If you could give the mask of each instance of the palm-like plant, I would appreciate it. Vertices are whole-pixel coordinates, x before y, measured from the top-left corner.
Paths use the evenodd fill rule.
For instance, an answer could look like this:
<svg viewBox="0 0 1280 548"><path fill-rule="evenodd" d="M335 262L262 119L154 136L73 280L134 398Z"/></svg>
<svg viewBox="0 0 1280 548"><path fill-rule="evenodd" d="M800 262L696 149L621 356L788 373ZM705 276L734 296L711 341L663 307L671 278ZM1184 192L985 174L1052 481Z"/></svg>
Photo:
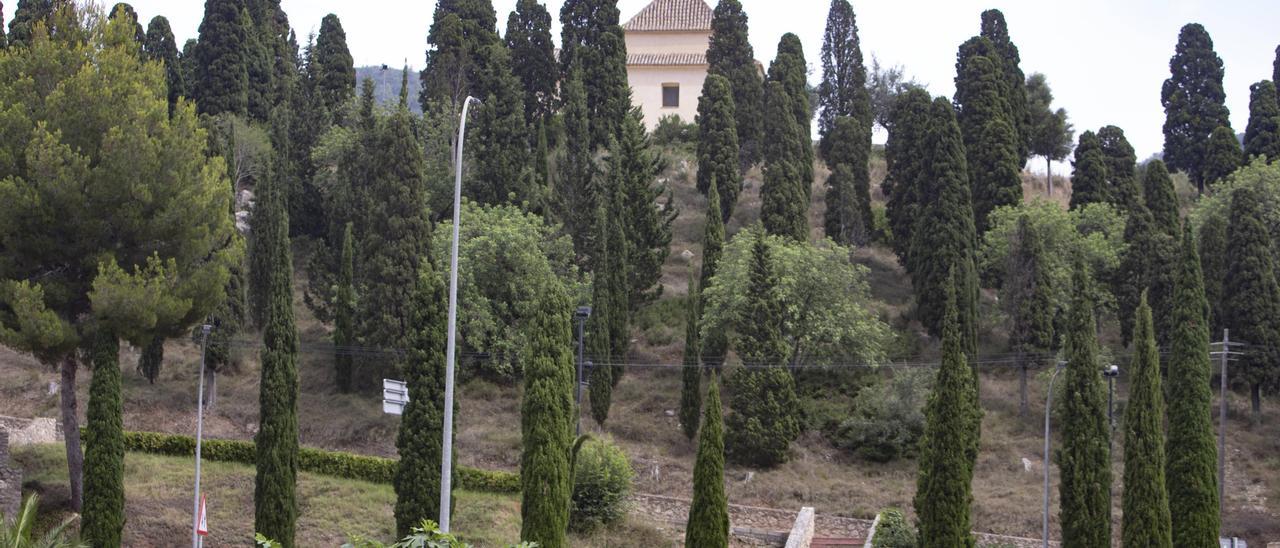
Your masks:
<svg viewBox="0 0 1280 548"><path fill-rule="evenodd" d="M35 533L34 528L38 504L38 495L33 494L24 501L17 515L13 517L11 522L9 517L0 512L0 548L87 548L87 545L71 539L67 532L68 527L77 520L78 516L70 517L38 538L34 538Z"/></svg>

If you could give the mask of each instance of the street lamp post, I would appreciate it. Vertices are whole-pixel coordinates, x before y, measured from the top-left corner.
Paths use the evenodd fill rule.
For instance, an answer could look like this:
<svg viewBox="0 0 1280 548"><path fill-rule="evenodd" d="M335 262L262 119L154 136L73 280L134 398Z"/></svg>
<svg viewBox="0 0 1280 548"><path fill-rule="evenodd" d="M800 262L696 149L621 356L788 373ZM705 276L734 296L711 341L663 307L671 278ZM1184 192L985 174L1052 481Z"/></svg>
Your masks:
<svg viewBox="0 0 1280 548"><path fill-rule="evenodd" d="M581 435L580 422L581 424L581 402L583 378L583 369L584 361L583 348L584 326L585 321L590 317L593 309L589 306L582 306L577 309L575 313L575 318L577 322L577 372L575 390L576 420L575 435Z"/></svg>
<svg viewBox="0 0 1280 548"><path fill-rule="evenodd" d="M1043 469L1043 548L1049 548L1049 510L1050 500L1049 496L1050 484L1050 445L1051 441L1050 430L1051 409L1054 383L1064 368L1066 362L1059 362L1050 381L1046 400L1045 415Z"/></svg>
<svg viewBox="0 0 1280 548"><path fill-rule="evenodd" d="M200 523L201 475L201 465L204 379L205 375L205 358L207 346L207 339L211 330L211 325L207 324L201 326L201 358L198 383L197 410L197 424L195 458L194 506L193 513L192 546L196 548L202 544L198 532Z"/></svg>
<svg viewBox="0 0 1280 548"><path fill-rule="evenodd" d="M440 506L440 521L439 526L442 532L449 532L451 499L453 418L456 345L456 325L457 303L459 236L461 205L462 162L467 116L472 102L479 103L478 99L468 96L464 101L460 119L456 153L451 258L448 315L446 368L445 377L445 391L442 452Z"/></svg>

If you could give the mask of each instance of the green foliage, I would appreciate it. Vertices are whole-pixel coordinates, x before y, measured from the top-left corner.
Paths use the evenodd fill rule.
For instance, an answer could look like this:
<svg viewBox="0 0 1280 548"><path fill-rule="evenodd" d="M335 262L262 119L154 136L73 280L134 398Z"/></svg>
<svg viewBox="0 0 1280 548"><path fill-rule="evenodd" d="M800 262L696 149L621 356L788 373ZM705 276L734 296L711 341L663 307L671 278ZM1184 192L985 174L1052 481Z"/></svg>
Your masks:
<svg viewBox="0 0 1280 548"><path fill-rule="evenodd" d="M1172 76L1162 85L1161 98L1165 111L1163 159L1171 169L1186 172L1202 193L1207 182L1205 166L1209 136L1218 127L1230 127L1223 85L1223 63L1214 50L1212 40L1203 26L1197 23L1189 23L1180 30L1175 52L1169 63Z"/></svg>
<svg viewBox="0 0 1280 548"><path fill-rule="evenodd" d="M419 99L425 113L432 103L439 101L459 110L463 101L468 95L479 97L477 83L482 64L480 57L486 46L501 42L496 30L497 18L491 1L484 0L445 0L436 3L427 38L426 64L421 74L422 90Z"/></svg>
<svg viewBox="0 0 1280 548"><path fill-rule="evenodd" d="M621 123L621 137L612 153L618 160L611 170L612 184L619 209L614 214L618 217L626 245L626 287L623 291L631 314L644 305L656 301L662 294L662 267L670 254L671 228L679 212L675 206L672 191L663 183L655 182L664 167L664 162L654 151L646 134L641 110L635 108Z"/></svg>
<svg viewBox="0 0 1280 548"><path fill-rule="evenodd" d="M409 533L402 539L390 545L385 545L378 541L360 538L356 538L343 544L341 548L471 548L471 545L460 541L454 536L439 530L438 525L429 519L425 519L411 528ZM258 548L279 548L279 544L266 538L258 533ZM538 543L523 542L518 544L511 544L506 548L537 548Z"/></svg>
<svg viewBox="0 0 1280 548"><path fill-rule="evenodd" d="M1031 154L1044 157L1049 166L1054 161L1063 161L1071 151L1075 128L1068 121L1068 113L1064 108L1052 109L1053 96L1044 74L1034 73L1027 77L1026 85L1028 125L1028 150Z"/></svg>
<svg viewBox="0 0 1280 548"><path fill-rule="evenodd" d="M761 190L761 217L764 228L771 234L788 237L796 241L803 242L808 240L808 204L807 190L812 180L805 181L804 176L802 145L798 124L793 114L792 101L783 83L771 81L766 85L764 118L766 135L770 135L764 145L764 181Z"/></svg>
<svg viewBox="0 0 1280 548"><path fill-rule="evenodd" d="M889 123L889 135L884 149L888 171L880 189L888 200L886 211L894 250L903 266L911 264L910 249L915 225L920 213L925 172L926 136L929 126L931 98L928 92L919 88L914 88L898 96L894 104Z"/></svg>
<svg viewBox="0 0 1280 548"><path fill-rule="evenodd" d="M1220 332L1223 324L1221 314L1221 300L1224 279L1226 274L1226 251L1227 221L1225 213L1220 215L1206 215L1199 228L1199 254L1204 286L1204 297L1210 309L1209 332L1214 333Z"/></svg>
<svg viewBox="0 0 1280 548"><path fill-rule="evenodd" d="M590 381L592 416L601 426L606 421L611 403L611 392L624 370L629 342L628 271L627 259L628 247L623 231L621 188L612 183L602 196L603 202L597 206L596 226L598 231L595 238L597 247L593 257L597 261L593 279L591 348L594 364ZM621 156L613 155L611 175L616 176L620 173Z"/></svg>
<svg viewBox="0 0 1280 548"><path fill-rule="evenodd" d="M353 387L353 374L354 356L349 352L342 351L341 347L354 346L356 342L355 329L355 316L357 307L354 284L354 259L355 255L353 229L353 224L348 222L344 230L337 290L335 294L336 300L333 304L335 329L333 335L333 342L339 349L335 351L334 359L336 374L336 384L341 392L350 392Z"/></svg>
<svg viewBox="0 0 1280 548"><path fill-rule="evenodd" d="M690 267L688 279L689 294L685 301L685 319L686 325L681 376L682 382L679 418L683 433L691 442L698 431L698 424L702 403L700 355L701 347L699 340L699 331L701 304L701 293L692 267Z"/></svg>
<svg viewBox="0 0 1280 548"><path fill-rule="evenodd" d="M1172 180L1163 161L1159 160L1153 160L1146 165L1143 180L1143 194L1145 198L1145 204L1152 216L1156 229L1175 238L1179 236L1181 225L1179 204Z"/></svg>
<svg viewBox="0 0 1280 548"><path fill-rule="evenodd" d="M332 116L336 116L348 101L355 97L356 77L353 58L347 45L346 34L338 17L334 14L328 14L323 18L308 67L315 94L326 111Z"/></svg>
<svg viewBox="0 0 1280 548"><path fill-rule="evenodd" d="M810 196L812 183L814 179L814 151L811 133L813 114L807 77L808 68L799 37L792 33L786 33L781 37L776 57L770 65L766 81L781 83L788 99L796 126L796 137L795 148L798 153L794 160L798 167L801 187L806 199ZM769 128L768 96L766 83L765 130L767 135L773 136Z"/></svg>
<svg viewBox="0 0 1280 548"><path fill-rule="evenodd" d="M1168 324L1172 307L1173 281L1177 258L1177 242L1173 234L1166 232L1166 227L1156 226L1152 216L1145 206L1140 205L1128 216L1125 232L1125 239L1128 245L1122 254L1119 267L1115 273L1114 290L1120 323L1122 344L1128 345L1133 331L1133 316L1143 291L1149 291L1151 305L1160 321L1157 325L1157 338L1162 345L1167 343L1170 330Z"/></svg>
<svg viewBox="0 0 1280 548"><path fill-rule="evenodd" d="M564 146L557 159L558 172L553 185L554 215L571 237L578 256L589 256L589 250L594 249L592 240L595 209L597 205L597 169L592 148L589 122L590 116L587 105L581 68L571 67L567 78L561 88L562 109L565 131Z"/></svg>
<svg viewBox="0 0 1280 548"><path fill-rule="evenodd" d="M867 73L863 60L855 14L848 0L833 0L828 11L821 53L823 79L817 90L818 97L819 155L830 165L834 163L831 154L832 147L843 141L832 134L837 131L839 118L850 117L860 122L859 142L864 138L868 143L870 139L870 129L875 121L871 106L871 96L867 89ZM853 172L866 171L861 164L854 163Z"/></svg>
<svg viewBox="0 0 1280 548"><path fill-rule="evenodd" d="M76 521L76 516L70 517L46 531L42 536L36 537L37 514L39 506L39 495L33 493L24 499L16 515L7 517L0 512L0 545L9 548L87 548L88 545L72 540L68 530Z"/></svg>
<svg viewBox="0 0 1280 548"><path fill-rule="evenodd" d="M1250 86L1250 113L1244 141L1245 157L1262 156L1269 161L1280 158L1280 103L1277 97L1276 86L1272 81L1264 80Z"/></svg>
<svg viewBox="0 0 1280 548"><path fill-rule="evenodd" d="M552 18L546 7L536 0L519 0L508 18L505 36L506 47L510 50L512 71L521 82L524 95L523 103L526 125L531 128L544 124L555 111L556 88L559 72L554 54L555 45L552 40L551 32Z"/></svg>
<svg viewBox="0 0 1280 548"><path fill-rule="evenodd" d="M18 0L13 19L9 25L9 43L15 47L32 45L37 23L46 23L48 30L52 31L54 27L55 13L59 6L50 0Z"/></svg>
<svg viewBox="0 0 1280 548"><path fill-rule="evenodd" d="M686 528L685 546L689 548L727 548L729 528L727 501L724 488L724 462L725 458L724 429L718 378L713 374L707 394L707 402L703 415L694 467L693 492Z"/></svg>
<svg viewBox="0 0 1280 548"><path fill-rule="evenodd" d="M1218 496L1216 470L1217 455L1212 417L1211 366L1209 359L1209 304L1206 300L1200 264L1192 231L1189 225L1184 232L1175 286L1172 347L1168 368L1168 404L1167 461L1165 476L1172 528L1172 542L1178 546L1211 545L1219 536Z"/></svg>
<svg viewBox="0 0 1280 548"><path fill-rule="evenodd" d="M698 105L697 123L699 128L697 146L697 190L710 196L710 188L714 186L718 195L720 222L727 222L735 208L742 185L742 176L738 170L741 163L740 140L736 117L737 110L731 80L717 74L709 74L704 82Z"/></svg>
<svg viewBox="0 0 1280 548"><path fill-rule="evenodd" d="M248 114L249 100L249 41L252 23L247 10L242 9L243 3L237 0L210 0L205 3L204 16L199 27L199 41L196 49L198 74L193 94L202 114L216 115L224 112L243 116Z"/></svg>
<svg viewBox="0 0 1280 548"><path fill-rule="evenodd" d="M564 548L567 544L565 535L568 524L571 490L570 451L574 421L573 386L574 382L573 361L570 352L572 338L569 314L569 300L558 283L543 283L530 320L531 330L528 339L528 358L524 372L525 387L521 407L522 445L521 466L522 520L521 539L551 548Z"/></svg>
<svg viewBox="0 0 1280 548"><path fill-rule="evenodd" d="M482 204L511 203L533 207L542 201L532 186L528 146L530 139L524 115L522 81L513 74L510 54L504 44L496 43L484 48L479 54L476 87L483 103L476 106L475 123L469 128L475 161L475 170L465 183L464 191L468 198Z"/></svg>
<svg viewBox="0 0 1280 548"><path fill-rule="evenodd" d="M735 123L739 152L739 165L742 170L763 160L764 137L763 90L752 47L748 37L748 19L739 0L721 0L715 7L712 22L712 36L707 50L708 74L726 77L733 99ZM722 191L722 198L728 203L733 203L737 193L730 195ZM722 187L728 183L721 181Z"/></svg>
<svg viewBox="0 0 1280 548"><path fill-rule="evenodd" d="M1026 77L1020 67L1020 56L1018 48L1011 40L1003 13L996 9L988 9L981 14L981 36L989 40L992 44L999 58L992 57L993 63L999 62L1006 85L1005 99L1007 104L1010 122L1014 127L1017 137L1018 154L1017 167L1019 172L1030 154L1031 118L1028 91L1024 86Z"/></svg>
<svg viewBox="0 0 1280 548"><path fill-rule="evenodd" d="M917 548L917 532L908 521L901 510L890 508L879 513L880 521L876 528L875 535L871 540L873 548Z"/></svg>
<svg viewBox="0 0 1280 548"><path fill-rule="evenodd" d="M1108 200L1117 207L1133 215L1135 211L1142 208L1142 190L1136 176L1136 154L1121 128L1111 125L1100 128L1097 134L1100 144L1106 171L1107 186L1105 192Z"/></svg>
<svg viewBox="0 0 1280 548"><path fill-rule="evenodd" d="M999 57L989 57L970 53L972 40L962 47L958 65L960 72L956 78L958 111L957 116L963 136L971 187L976 230L982 235L988 227L988 217L991 211L998 207L1020 203L1022 199L1020 148L1024 148L1018 132L1018 120L1012 112L1009 100L1011 93L1003 74ZM1021 76L1015 92L1022 94Z"/></svg>
<svg viewBox="0 0 1280 548"><path fill-rule="evenodd" d="M703 255L698 284L699 292L699 321L701 325L706 305L705 291L716 277L724 246L725 230L721 217L717 214L721 209L717 184L712 184L709 188L707 207L704 218ZM701 364L714 368L718 371L725 357L728 347L728 337L723 331L711 331L699 334Z"/></svg>
<svg viewBox="0 0 1280 548"><path fill-rule="evenodd" d="M138 359L137 370L152 385L157 379L163 364L164 350L164 339L161 337L154 337L144 345Z"/></svg>
<svg viewBox="0 0 1280 548"><path fill-rule="evenodd" d="M834 445L868 461L881 463L915 456L920 447L920 440L925 428L924 406L932 389L934 377L931 371L909 368L894 371L890 378L881 380L860 390L854 400L848 415L828 436Z"/></svg>
<svg viewBox="0 0 1280 548"><path fill-rule="evenodd" d="M1204 164L1202 169L1204 184L1213 184L1221 181L1241 167L1245 163L1239 142L1234 131L1229 126L1220 126L1212 131L1206 146Z"/></svg>
<svg viewBox="0 0 1280 548"><path fill-rule="evenodd" d="M1259 348L1240 359L1233 371L1233 377L1247 383L1255 394L1253 411L1256 419L1260 413L1256 396L1264 385L1273 387L1280 376L1277 366L1276 352L1280 347L1280 290L1275 277L1272 249L1262 217L1263 213L1259 203L1259 197L1251 187L1240 187L1232 192L1227 235L1227 269L1223 284L1222 311L1224 326L1232 331L1233 339L1246 341Z"/></svg>
<svg viewBox="0 0 1280 548"><path fill-rule="evenodd" d="M590 148L594 150L608 146L611 138L617 138L622 120L631 109L630 96L626 73L626 47L619 21L620 13L614 0L569 0L562 5L560 15L562 30L560 59L562 71L567 76L575 65L581 70L585 91L585 103L589 114Z"/></svg>
<svg viewBox="0 0 1280 548"><path fill-rule="evenodd" d="M1080 136L1074 152L1073 171L1071 178L1072 190L1070 201L1071 210L1090 204L1103 202L1110 203L1109 194L1106 181L1107 173L1100 141L1094 131L1084 131Z"/></svg>
<svg viewBox="0 0 1280 548"><path fill-rule="evenodd" d="M696 147L699 137L699 127L697 123L685 122L678 114L669 114L661 117L652 132L653 142L657 145L665 147L675 147L689 149Z"/></svg>
<svg viewBox="0 0 1280 548"><path fill-rule="evenodd" d="M148 25L143 46L143 50L149 59L163 63L165 70L169 104L171 115L180 97L188 96L187 84L184 79L179 58L179 52L168 20L162 16L155 16Z"/></svg>
<svg viewBox="0 0 1280 548"><path fill-rule="evenodd" d="M1123 516L1122 539L1125 546L1171 547L1170 503L1165 481L1164 403L1159 355L1153 330L1152 313L1144 292L1137 307L1134 332L1134 355L1128 373L1131 380L1124 418L1124 441Z"/></svg>
<svg viewBox="0 0 1280 548"><path fill-rule="evenodd" d="M1029 214L1023 214L1018 219L1006 264L1002 287L1001 301L1006 307L1009 319L1009 349L1020 354L1042 354L1057 347L1054 329L1054 321L1059 310L1054 305L1053 274L1050 269L1050 261L1046 254L1044 238L1037 230Z"/></svg>
<svg viewBox="0 0 1280 548"><path fill-rule="evenodd" d="M824 217L824 229L828 238L847 246L866 244L875 232L870 193L870 174L867 166L871 150L869 128L862 119L851 117L840 117L835 120L834 125L828 136L827 162L832 171L827 181L826 210Z"/></svg>
<svg viewBox="0 0 1280 548"><path fill-rule="evenodd" d="M632 492L632 481L634 474L631 464L623 450L607 439L590 439L579 449L574 460L572 497L569 526L574 531L589 532L618 523L626 516L628 500Z"/></svg>
<svg viewBox="0 0 1280 548"><path fill-rule="evenodd" d="M80 532L87 543L99 546L119 546L125 521L124 456L121 375L119 364L119 342L114 333L108 330L97 333L92 344L91 353L94 371L90 389L85 440L85 468L84 499Z"/></svg>

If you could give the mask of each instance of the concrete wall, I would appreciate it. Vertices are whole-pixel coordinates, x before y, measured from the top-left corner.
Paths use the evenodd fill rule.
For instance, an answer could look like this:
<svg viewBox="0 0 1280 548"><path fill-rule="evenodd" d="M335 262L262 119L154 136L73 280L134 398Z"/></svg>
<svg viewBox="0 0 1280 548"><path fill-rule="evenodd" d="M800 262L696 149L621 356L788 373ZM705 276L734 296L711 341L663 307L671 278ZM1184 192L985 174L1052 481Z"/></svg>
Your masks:
<svg viewBox="0 0 1280 548"><path fill-rule="evenodd" d="M710 38L710 31L680 32L642 32L625 33L625 40L628 53L690 53L701 54L705 53L708 47Z"/></svg>
<svg viewBox="0 0 1280 548"><path fill-rule="evenodd" d="M632 103L642 108L647 128L652 130L662 117L673 114L679 115L684 122L692 123L696 117L698 100L707 72L708 66L695 66L665 67L661 66L628 66L628 78L632 93ZM680 96L679 107L663 107L663 84L678 83Z"/></svg>

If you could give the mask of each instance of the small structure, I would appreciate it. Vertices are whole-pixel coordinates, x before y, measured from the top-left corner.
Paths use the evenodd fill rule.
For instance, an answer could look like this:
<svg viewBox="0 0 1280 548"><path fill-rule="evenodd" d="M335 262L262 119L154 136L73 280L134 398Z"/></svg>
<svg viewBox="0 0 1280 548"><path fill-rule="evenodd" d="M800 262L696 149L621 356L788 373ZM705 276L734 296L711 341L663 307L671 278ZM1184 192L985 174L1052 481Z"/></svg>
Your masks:
<svg viewBox="0 0 1280 548"><path fill-rule="evenodd" d="M22 473L9 465L9 432L0 428L0 513L8 520L12 520L18 513L22 498Z"/></svg>
<svg viewBox="0 0 1280 548"><path fill-rule="evenodd" d="M694 122L701 89L709 68L705 54L710 41L713 12L704 0L654 0L623 25L627 54L627 71L634 104L642 108L647 128L652 130L664 116L677 115L686 123Z"/></svg>

